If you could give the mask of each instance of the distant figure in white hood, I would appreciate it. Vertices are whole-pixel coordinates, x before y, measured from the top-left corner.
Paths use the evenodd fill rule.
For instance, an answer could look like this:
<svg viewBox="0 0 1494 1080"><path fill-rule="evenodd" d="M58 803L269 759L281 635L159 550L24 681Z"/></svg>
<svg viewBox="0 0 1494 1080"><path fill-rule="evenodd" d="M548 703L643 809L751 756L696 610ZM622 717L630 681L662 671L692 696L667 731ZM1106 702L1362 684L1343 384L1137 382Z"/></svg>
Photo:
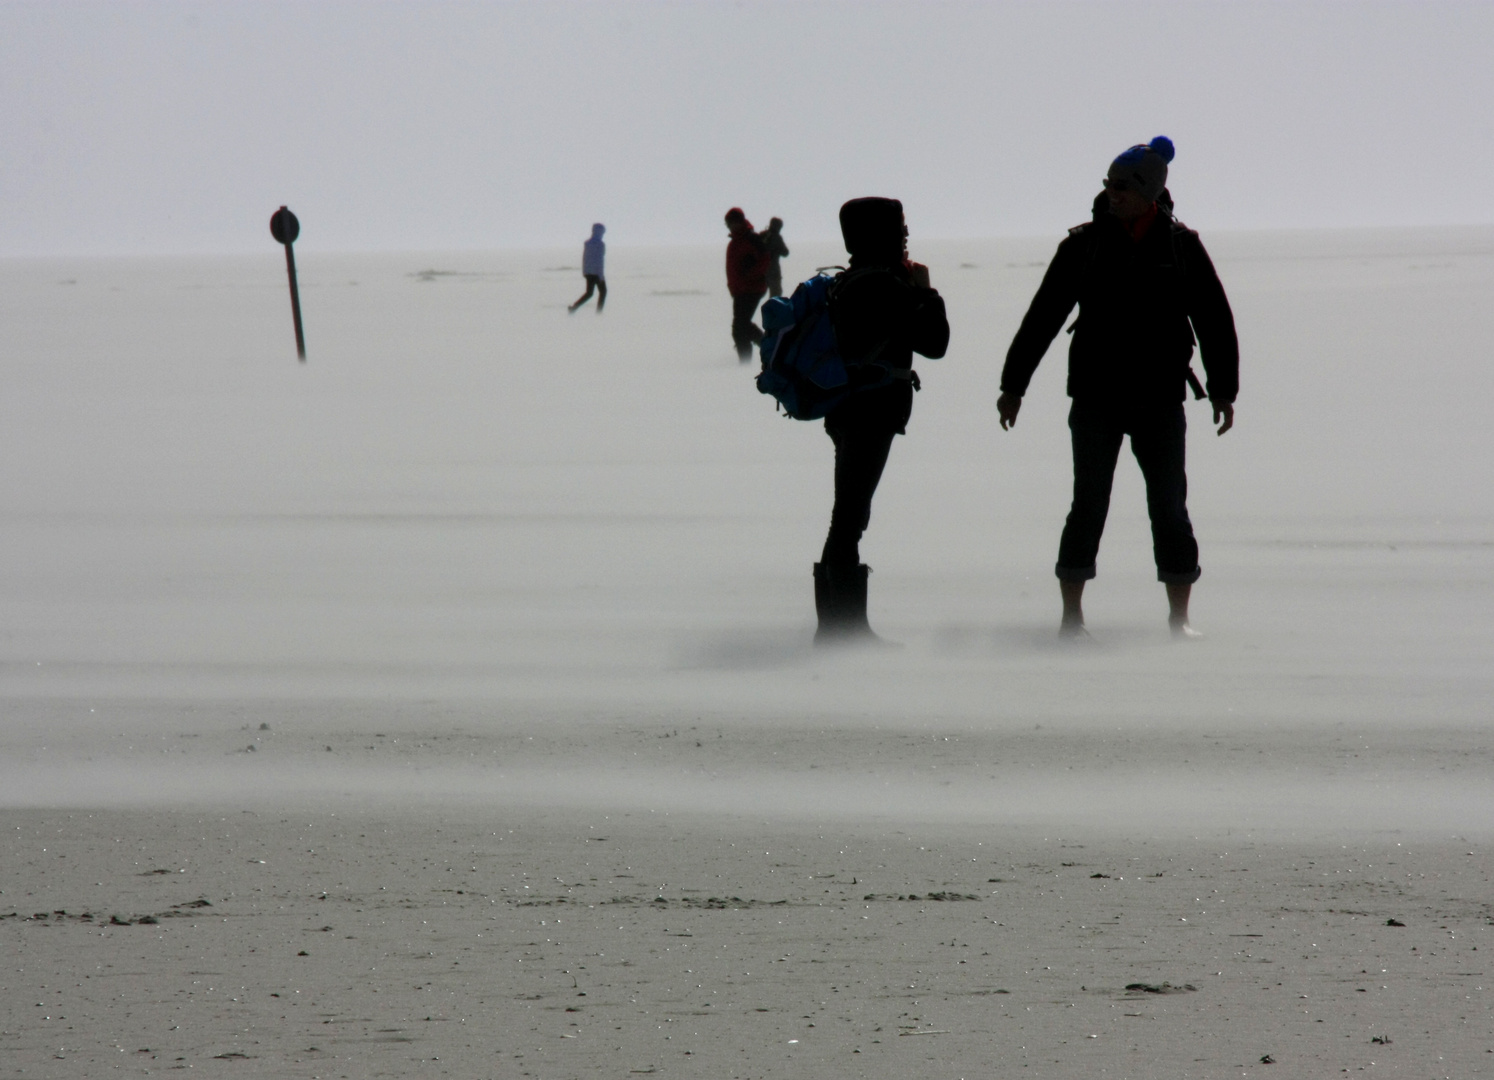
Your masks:
<svg viewBox="0 0 1494 1080"><path fill-rule="evenodd" d="M586 283L586 292L567 309L572 313L589 300L594 292L598 295L596 310L600 314L605 304L607 293L607 288L604 276L605 243L601 240L606 228L602 223L595 223L592 228L592 237L583 244L582 269Z"/></svg>

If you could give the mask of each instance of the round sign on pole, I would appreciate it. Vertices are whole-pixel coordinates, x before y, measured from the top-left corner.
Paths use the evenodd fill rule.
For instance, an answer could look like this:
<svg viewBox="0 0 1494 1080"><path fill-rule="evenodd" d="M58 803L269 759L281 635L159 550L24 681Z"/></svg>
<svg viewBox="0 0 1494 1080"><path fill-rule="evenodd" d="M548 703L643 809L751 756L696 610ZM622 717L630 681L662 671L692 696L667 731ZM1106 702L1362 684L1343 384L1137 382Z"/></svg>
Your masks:
<svg viewBox="0 0 1494 1080"><path fill-rule="evenodd" d="M286 206L282 206L272 216L270 220L270 229L273 237L276 241L287 245L293 243L299 236L299 223L297 218Z"/></svg>
<svg viewBox="0 0 1494 1080"><path fill-rule="evenodd" d="M306 357L296 270L292 245L299 234L299 223L295 215L285 206L281 206L272 216L270 223L271 235L284 246L298 358L304 363Z"/></svg>

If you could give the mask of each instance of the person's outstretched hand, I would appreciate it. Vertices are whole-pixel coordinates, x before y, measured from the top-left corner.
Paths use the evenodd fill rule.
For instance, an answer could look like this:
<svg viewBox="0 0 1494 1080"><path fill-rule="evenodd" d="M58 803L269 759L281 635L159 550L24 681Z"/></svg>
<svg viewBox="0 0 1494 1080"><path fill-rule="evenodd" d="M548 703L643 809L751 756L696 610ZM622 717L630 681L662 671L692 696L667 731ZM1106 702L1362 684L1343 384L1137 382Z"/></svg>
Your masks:
<svg viewBox="0 0 1494 1080"><path fill-rule="evenodd" d="M1220 425L1217 430L1217 435L1222 435L1233 427L1233 403L1216 400L1211 402L1213 409L1213 418L1215 423Z"/></svg>
<svg viewBox="0 0 1494 1080"><path fill-rule="evenodd" d="M1002 392L998 397L996 405L1000 419L1000 425L1003 430L1009 430L1015 423L1023 400L1020 396Z"/></svg>
<svg viewBox="0 0 1494 1080"><path fill-rule="evenodd" d="M922 288L931 288L929 271L926 265L909 261L908 266L912 282L916 286Z"/></svg>

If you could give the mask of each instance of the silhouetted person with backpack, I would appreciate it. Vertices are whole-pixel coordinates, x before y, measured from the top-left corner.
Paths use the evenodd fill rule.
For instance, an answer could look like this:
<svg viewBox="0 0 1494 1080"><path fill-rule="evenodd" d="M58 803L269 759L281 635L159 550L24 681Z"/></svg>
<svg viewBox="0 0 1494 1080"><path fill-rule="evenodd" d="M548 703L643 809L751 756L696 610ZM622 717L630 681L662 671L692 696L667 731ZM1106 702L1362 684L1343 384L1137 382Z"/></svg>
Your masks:
<svg viewBox="0 0 1494 1080"><path fill-rule="evenodd" d="M605 229L603 224L595 223L592 228L592 236L583 245L582 269L586 284L586 290L583 295L567 308L572 313L589 300L595 291L598 297L596 308L598 315L602 312L606 301L607 289L604 274L605 244L602 239Z"/></svg>
<svg viewBox="0 0 1494 1080"><path fill-rule="evenodd" d="M1189 365L1196 339L1220 436L1231 428L1238 385L1238 345L1231 309L1213 265L1198 236L1175 219L1165 179L1175 151L1170 140L1160 137L1126 150L1112 162L1102 193L1094 200L1092 221L1077 227L1062 241L1007 353L997 405L1002 429L1013 426L1034 370L1076 303L1080 311L1070 330L1068 385L1074 476L1073 502L1061 539L1056 567L1063 603L1061 636L1085 635L1081 597L1087 580L1093 578L1119 450L1126 435L1144 476L1158 578L1167 588L1170 628L1176 638L1198 637L1187 618L1192 585L1199 577L1198 550L1186 504L1184 387L1204 395Z"/></svg>
<svg viewBox="0 0 1494 1080"><path fill-rule="evenodd" d="M740 208L733 207L724 215L730 236L726 254L726 272L728 288L733 300L732 338L740 360L744 362L751 358L752 348L763 337L763 331L752 321L767 290L768 255L762 241Z"/></svg>
<svg viewBox="0 0 1494 1080"><path fill-rule="evenodd" d="M835 446L834 505L821 560L813 567L818 624L815 643L878 642L867 621L868 567L860 562L859 542L869 523L871 504L895 436L905 433L919 379L912 369L913 352L935 360L945 354L950 334L943 299L930 285L927 267L907 260L907 230L900 200L862 197L843 204L839 216L846 249L850 255L849 267L830 288L829 316L854 392L825 416L825 427Z"/></svg>
<svg viewBox="0 0 1494 1080"><path fill-rule="evenodd" d="M780 260L790 254L782 235L783 220L773 216L767 230L760 234L761 241L769 259L766 276L767 291L770 297L782 296L782 273Z"/></svg>

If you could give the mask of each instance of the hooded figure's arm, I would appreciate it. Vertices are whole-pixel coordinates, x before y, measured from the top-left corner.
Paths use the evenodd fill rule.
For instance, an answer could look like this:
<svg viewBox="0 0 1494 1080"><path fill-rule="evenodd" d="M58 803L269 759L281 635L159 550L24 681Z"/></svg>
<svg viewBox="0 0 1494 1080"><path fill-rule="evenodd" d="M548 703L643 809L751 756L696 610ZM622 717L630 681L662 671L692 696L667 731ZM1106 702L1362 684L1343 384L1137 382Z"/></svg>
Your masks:
<svg viewBox="0 0 1494 1080"><path fill-rule="evenodd" d="M945 305L941 295L933 288L923 289L914 287L919 295L910 318L910 343L912 350L930 359L939 359L946 355L950 334Z"/></svg>
<svg viewBox="0 0 1494 1080"><path fill-rule="evenodd" d="M1002 392L1019 398L1025 393L1036 368L1078 300L1078 292L1083 266L1085 244L1082 233L1075 232L1061 242L1027 311L1007 353L1000 386Z"/></svg>

